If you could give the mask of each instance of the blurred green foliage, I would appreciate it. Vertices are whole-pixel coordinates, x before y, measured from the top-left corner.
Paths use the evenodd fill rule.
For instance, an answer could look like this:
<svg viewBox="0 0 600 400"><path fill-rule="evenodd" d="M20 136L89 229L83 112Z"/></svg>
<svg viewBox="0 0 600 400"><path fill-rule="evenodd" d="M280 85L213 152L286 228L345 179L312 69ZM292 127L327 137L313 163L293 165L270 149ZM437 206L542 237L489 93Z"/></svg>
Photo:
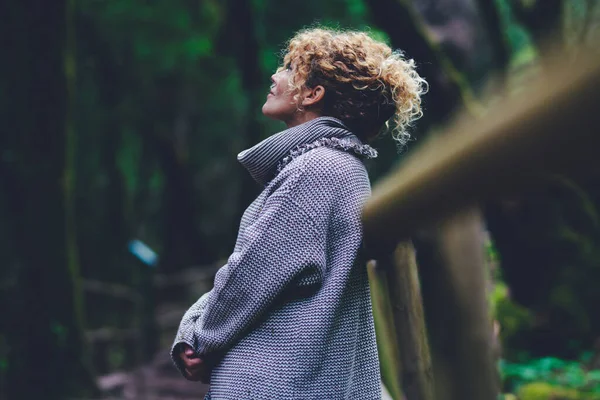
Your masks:
<svg viewBox="0 0 600 400"><path fill-rule="evenodd" d="M511 300L508 287L503 281L497 281L490 296L490 301L492 305L492 317L498 321L500 325L500 336L503 343L510 343L510 339L520 332L528 329L532 326L533 315L531 311Z"/></svg>
<svg viewBox="0 0 600 400"><path fill-rule="evenodd" d="M504 347L504 354L511 353L511 339L520 333L528 330L532 327L534 315L532 311L515 302L511 297L509 288L502 276L501 257L493 241L489 237L485 242L485 248L488 270L490 270L490 275L491 289L488 295L491 319L498 322L500 340Z"/></svg>
<svg viewBox="0 0 600 400"><path fill-rule="evenodd" d="M520 363L511 363L501 360L500 367L504 383L504 390L516 393L519 400L600 400L600 370L588 370L583 361L567 361L549 357L547 358L535 359Z"/></svg>
<svg viewBox="0 0 600 400"><path fill-rule="evenodd" d="M511 362L504 360L500 360L500 369L506 390L520 392L524 387L534 383L544 383L551 387L557 388L572 389L582 394L597 394L596 398L600 398L600 369L595 369L589 370L587 366L590 354L586 354L579 360L565 360L551 357L547 357L527 360L520 363Z"/></svg>
<svg viewBox="0 0 600 400"><path fill-rule="evenodd" d="M569 389L562 387L558 387L546 383L538 382L525 385L518 391L518 399L523 400L596 400L600 399L600 395L592 393L583 392L576 389Z"/></svg>

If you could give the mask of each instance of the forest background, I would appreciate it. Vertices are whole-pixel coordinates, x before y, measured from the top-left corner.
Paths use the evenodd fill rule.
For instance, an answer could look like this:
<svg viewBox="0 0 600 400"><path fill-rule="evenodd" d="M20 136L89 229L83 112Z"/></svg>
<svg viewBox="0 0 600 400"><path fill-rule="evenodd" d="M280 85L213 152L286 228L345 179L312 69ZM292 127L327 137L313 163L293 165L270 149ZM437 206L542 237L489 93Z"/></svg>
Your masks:
<svg viewBox="0 0 600 400"><path fill-rule="evenodd" d="M260 111L286 41L299 29L316 24L369 31L416 60L420 74L428 79L431 89L424 99L424 115L412 132L414 139L400 154L389 137L374 143L381 156L368 167L374 183L430 137L441 134L459 109L484 117L501 97L527 96L527 84L542 74L550 54L558 52L576 68L580 54L600 51L600 1L594 0L226 0L21 0L0 3L3 58L0 67L0 307L0 399L58 399L102 396L98 377L138 368L166 352L178 321L186 307L210 287L212 277L232 248L241 214L260 189L236 160L239 151L282 129L280 123L264 119ZM553 398L592 399L600 390L600 289L600 175L593 171L584 177L553 176L519 196L484 204L490 264L492 317L498 322L502 348L500 366L504 393L517 393L523 400Z"/></svg>

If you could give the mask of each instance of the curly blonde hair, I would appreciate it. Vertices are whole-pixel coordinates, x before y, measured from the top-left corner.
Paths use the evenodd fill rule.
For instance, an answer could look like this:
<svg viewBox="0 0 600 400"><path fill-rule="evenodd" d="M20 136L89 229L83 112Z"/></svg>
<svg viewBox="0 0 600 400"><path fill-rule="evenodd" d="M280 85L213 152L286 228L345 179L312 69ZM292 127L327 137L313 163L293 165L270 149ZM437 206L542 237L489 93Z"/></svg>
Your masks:
<svg viewBox="0 0 600 400"><path fill-rule="evenodd" d="M325 89L325 93L322 113L339 119L363 140L369 140L378 135L384 126L391 129L393 138L402 146L411 138L407 131L412 122L422 116L421 103L421 95L427 91L427 82L416 72L414 59L406 60L400 51L394 51L387 45L374 39L365 32L345 31L323 28L310 28L299 32L289 41L280 71L291 67L290 90L294 95L295 101L299 103L302 89L322 85Z"/></svg>

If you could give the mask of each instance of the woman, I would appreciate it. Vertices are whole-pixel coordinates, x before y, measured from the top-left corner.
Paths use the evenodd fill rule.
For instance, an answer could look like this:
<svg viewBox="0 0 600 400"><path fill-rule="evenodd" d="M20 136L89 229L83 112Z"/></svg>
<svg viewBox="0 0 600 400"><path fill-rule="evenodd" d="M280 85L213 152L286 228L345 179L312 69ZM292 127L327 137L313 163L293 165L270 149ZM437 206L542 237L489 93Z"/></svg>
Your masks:
<svg viewBox="0 0 600 400"><path fill-rule="evenodd" d="M410 122L421 115L420 98L427 84L415 71L414 62L405 60L387 46L360 32L342 32L317 28L299 32L289 43L283 66L272 77L273 84L262 109L264 115L285 122L287 129L240 153L238 159L265 189L243 214L235 248L227 263L217 273L212 290L200 298L183 317L172 351L173 360L187 379L212 382L206 398L222 400L261 399L381 399L379 367L365 261L361 257L361 209L370 192L368 175L361 159L376 157L376 151L366 144L392 122L395 138L403 145L409 135L405 131Z"/></svg>

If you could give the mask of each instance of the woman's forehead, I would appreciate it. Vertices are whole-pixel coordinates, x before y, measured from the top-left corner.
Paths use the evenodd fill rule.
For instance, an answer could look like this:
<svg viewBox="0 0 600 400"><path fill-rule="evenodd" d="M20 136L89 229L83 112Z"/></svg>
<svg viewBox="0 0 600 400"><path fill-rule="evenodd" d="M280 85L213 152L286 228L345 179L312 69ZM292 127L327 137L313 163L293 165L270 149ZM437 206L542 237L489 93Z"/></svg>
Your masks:
<svg viewBox="0 0 600 400"><path fill-rule="evenodd" d="M283 59L283 63L290 66L296 66L300 63L302 63L302 59L298 54L294 53L286 53Z"/></svg>

